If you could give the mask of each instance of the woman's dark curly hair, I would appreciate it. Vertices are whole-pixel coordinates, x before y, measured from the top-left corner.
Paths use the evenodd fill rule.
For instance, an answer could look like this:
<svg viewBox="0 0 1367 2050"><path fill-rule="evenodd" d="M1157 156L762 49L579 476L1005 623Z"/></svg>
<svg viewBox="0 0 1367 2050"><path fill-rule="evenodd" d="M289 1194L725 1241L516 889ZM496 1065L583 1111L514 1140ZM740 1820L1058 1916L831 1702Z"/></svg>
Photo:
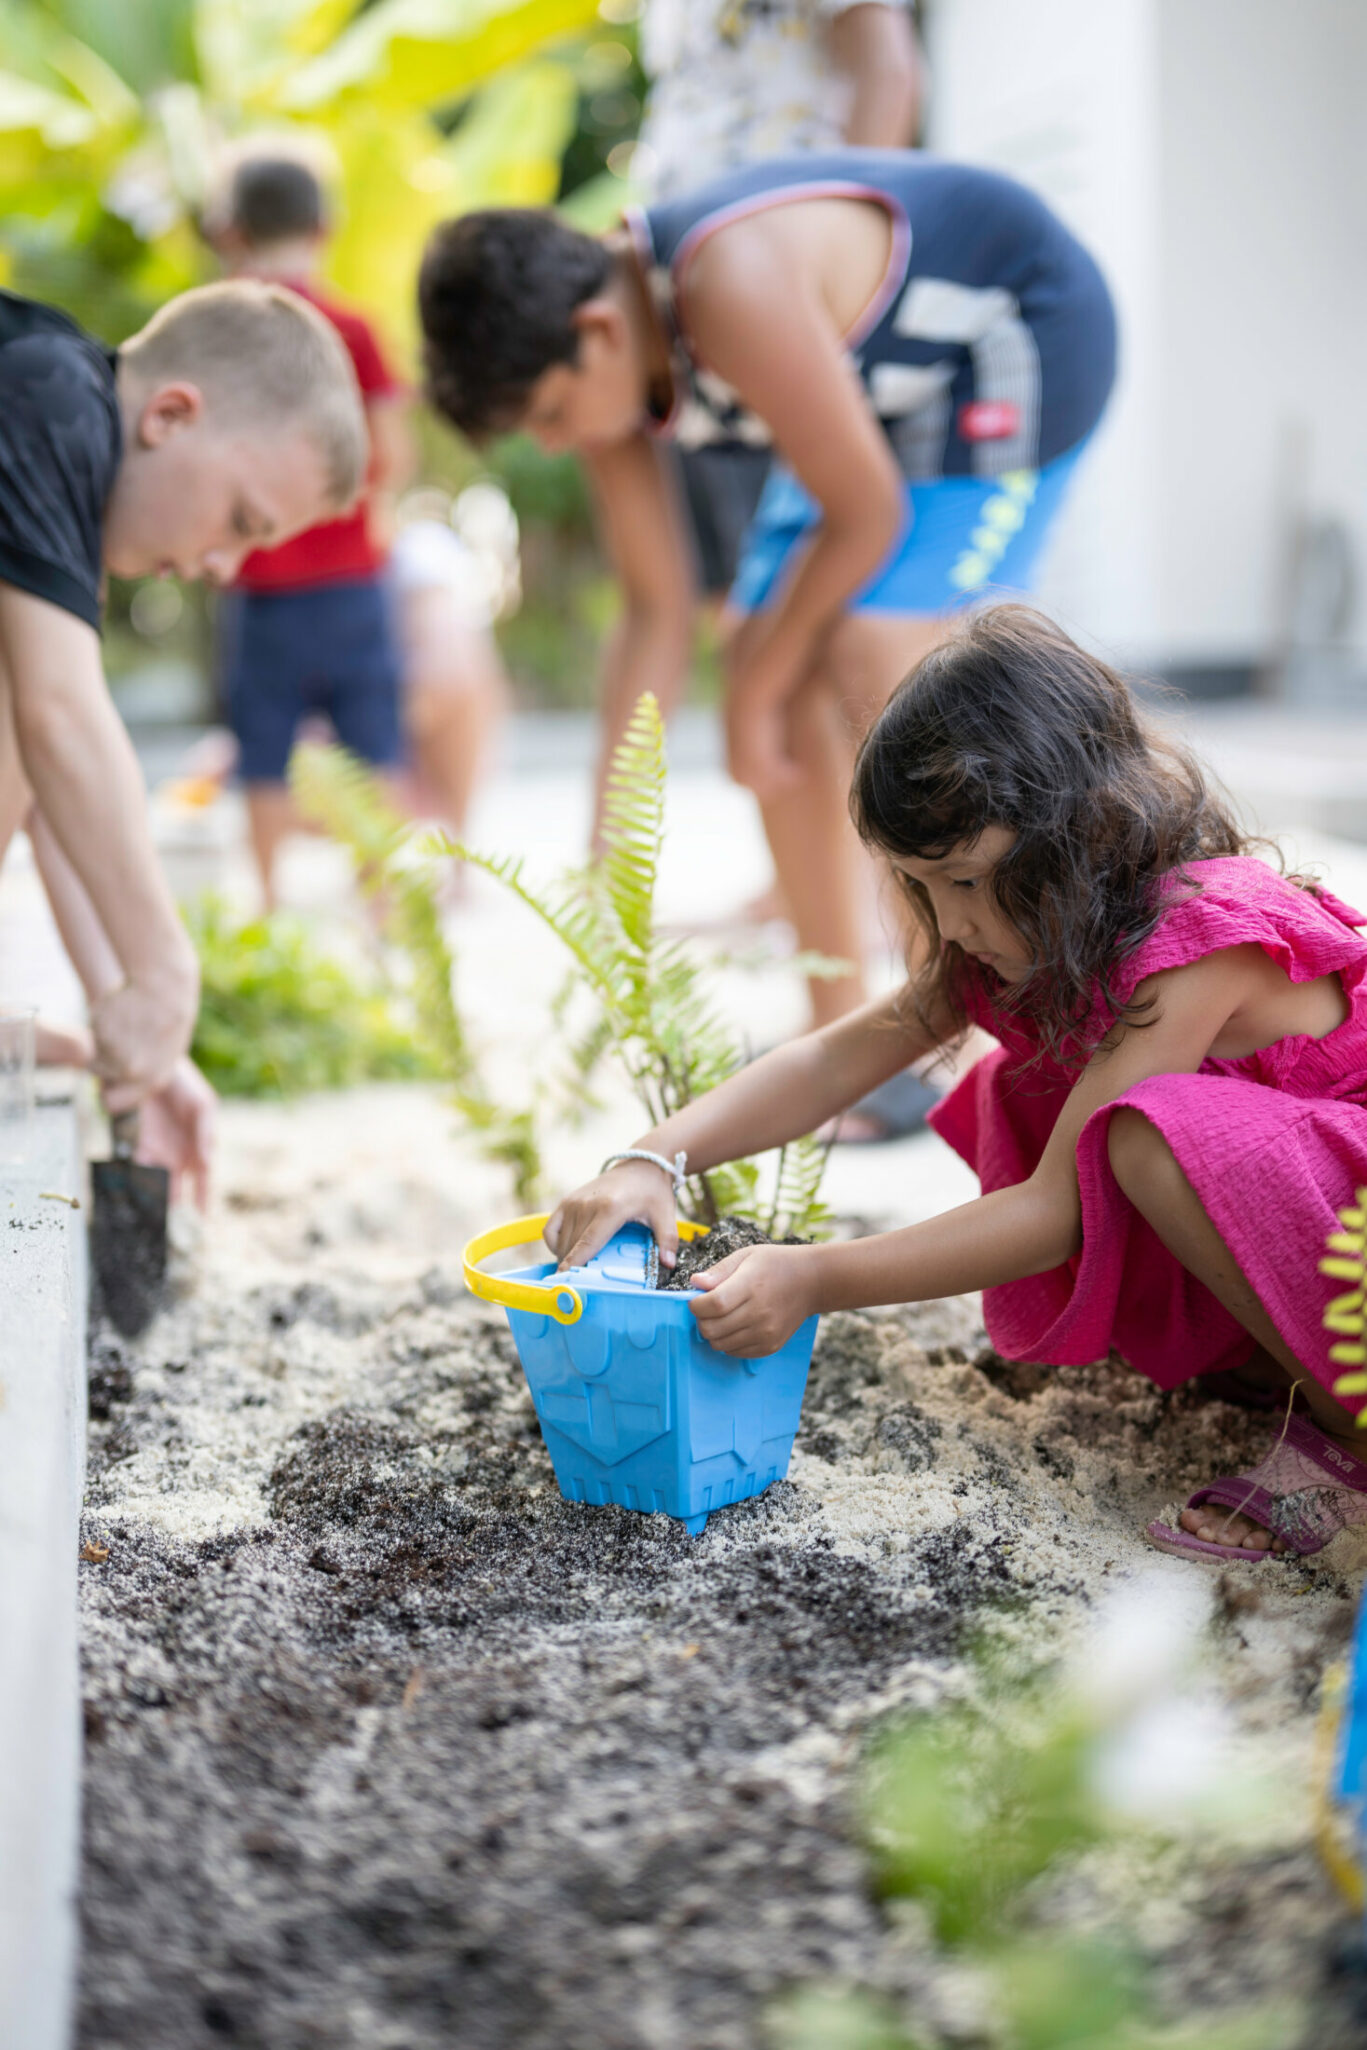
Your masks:
<svg viewBox="0 0 1367 2050"><path fill-rule="evenodd" d="M1124 680L1043 616L1022 605L1002 604L971 615L906 678L869 733L858 755L851 795L852 816L865 843L895 858L933 859L999 825L1016 837L990 880L995 903L1018 931L1034 965L1023 982L993 989L994 1008L1029 1022L1044 1054L1074 1066L1088 1051L1081 1037L1099 995L1113 1022L1143 1023L1147 1004L1121 1003L1112 990L1116 970L1154 930L1160 912L1159 879L1200 858L1244 854L1250 844L1184 747L1146 725ZM922 1020L945 1007L962 1027L966 975L985 973L955 945L942 946L930 897L921 885L902 877L917 923L933 945L929 960L911 984L910 995Z"/></svg>

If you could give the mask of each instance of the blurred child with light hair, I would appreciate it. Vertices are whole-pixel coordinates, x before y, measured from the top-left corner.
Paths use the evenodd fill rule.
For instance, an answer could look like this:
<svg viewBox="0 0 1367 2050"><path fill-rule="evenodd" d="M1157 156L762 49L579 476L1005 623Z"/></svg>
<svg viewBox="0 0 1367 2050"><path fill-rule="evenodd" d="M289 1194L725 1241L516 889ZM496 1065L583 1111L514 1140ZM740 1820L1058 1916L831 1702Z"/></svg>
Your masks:
<svg viewBox="0 0 1367 2050"><path fill-rule="evenodd" d="M53 852L47 880L60 926L91 1001L92 1062L114 1113L168 1095L168 1167L193 1167L207 1127L195 1108L205 1086L186 1061L198 1003L197 963L154 851L139 764L105 685L100 641L105 573L229 582L252 547L283 540L352 502L365 470L365 425L354 370L335 333L312 307L268 282L208 285L175 299L117 351L106 347L54 307L0 291L0 857L25 819Z"/></svg>

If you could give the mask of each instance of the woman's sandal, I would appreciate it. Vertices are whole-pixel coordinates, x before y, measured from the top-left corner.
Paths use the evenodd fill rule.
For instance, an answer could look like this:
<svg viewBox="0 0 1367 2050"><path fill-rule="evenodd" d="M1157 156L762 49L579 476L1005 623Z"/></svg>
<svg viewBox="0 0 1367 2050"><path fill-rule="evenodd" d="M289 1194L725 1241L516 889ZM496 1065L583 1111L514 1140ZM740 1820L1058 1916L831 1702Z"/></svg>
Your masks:
<svg viewBox="0 0 1367 2050"><path fill-rule="evenodd" d="M1272 1558L1303 1557L1322 1551L1345 1529L1367 1524L1367 1463L1342 1449L1303 1417L1292 1415L1269 1455L1249 1474L1219 1478L1192 1493L1185 1507L1198 1508L1209 1503L1249 1517L1282 1542L1285 1551L1212 1543L1160 1520L1150 1523L1145 1534L1157 1548L1182 1557L1263 1563Z"/></svg>

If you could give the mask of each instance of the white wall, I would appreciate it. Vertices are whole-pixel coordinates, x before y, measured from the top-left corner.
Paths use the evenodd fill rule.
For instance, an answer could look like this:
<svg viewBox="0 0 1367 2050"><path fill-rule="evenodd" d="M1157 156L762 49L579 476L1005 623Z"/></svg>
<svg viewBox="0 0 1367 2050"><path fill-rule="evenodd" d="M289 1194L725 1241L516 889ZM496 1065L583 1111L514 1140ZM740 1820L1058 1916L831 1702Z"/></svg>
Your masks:
<svg viewBox="0 0 1367 2050"><path fill-rule="evenodd" d="M1122 372L1115 397L1048 564L1042 596L1069 624L1130 660L1236 663L1263 659L1281 615L1290 522L1289 447L1305 447L1305 508L1349 519L1367 573L1367 6L1350 0L1074 0L931 0L932 148L1004 169L1038 189L1098 256L1116 294L1122 329ZM1356 625L1367 646L1367 604Z"/></svg>
<svg viewBox="0 0 1367 2050"><path fill-rule="evenodd" d="M1259 658L1275 637L1284 602L1290 527L1300 495L1311 512L1336 512L1351 522L1359 561L1367 568L1367 151L1367 8L1348 0L1159 0L1159 147L1162 295L1157 434L1165 515L1158 528L1163 637L1188 659ZM1357 635L1367 630L1367 608L1358 608Z"/></svg>
<svg viewBox="0 0 1367 2050"><path fill-rule="evenodd" d="M1128 650L1139 641L1155 604L1155 453L1146 427L1157 364L1152 307L1157 193L1152 167L1157 73L1150 0L1040 0L1028 7L1015 0L934 0L928 31L932 84L928 146L942 154L999 168L1037 189L1098 258L1115 295L1121 327L1120 371L1115 395L1051 546L1040 596L1071 628Z"/></svg>

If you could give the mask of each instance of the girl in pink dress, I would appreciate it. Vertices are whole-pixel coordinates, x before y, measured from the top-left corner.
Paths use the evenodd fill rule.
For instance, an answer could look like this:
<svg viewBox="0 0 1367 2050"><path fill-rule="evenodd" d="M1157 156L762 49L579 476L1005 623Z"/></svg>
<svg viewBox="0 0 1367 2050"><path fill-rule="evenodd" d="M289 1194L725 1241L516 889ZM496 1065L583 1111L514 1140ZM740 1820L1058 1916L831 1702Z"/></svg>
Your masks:
<svg viewBox="0 0 1367 2050"><path fill-rule="evenodd" d="M971 617L903 683L862 746L851 797L858 827L901 878L915 930L906 985L892 996L769 1054L634 1143L632 1153L561 1203L545 1233L564 1266L580 1264L629 1218L650 1225L669 1264L675 1247L672 1163L683 1152L693 1172L779 1144L837 1114L889 1075L978 1023L999 1041L934 1112L931 1122L980 1175L983 1196L928 1223L848 1243L747 1249L699 1276L694 1311L712 1343L741 1358L773 1352L811 1312L911 1301L982 1288L989 1336L1006 1358L1081 1364L1115 1351L1162 1389L1213 1374L1222 1393L1289 1413L1259 1469L1200 1488L1174 1524L1151 1523L1150 1538L1169 1551L1223 1561L1315 1552L1367 1518L1367 1462L1357 1457L1353 1402L1334 1397L1318 1262L1339 1211L1367 1179L1367 947L1361 915L1311 883L1284 876L1256 857L1187 754L1145 726L1125 682L1026 607L999 606Z"/></svg>

